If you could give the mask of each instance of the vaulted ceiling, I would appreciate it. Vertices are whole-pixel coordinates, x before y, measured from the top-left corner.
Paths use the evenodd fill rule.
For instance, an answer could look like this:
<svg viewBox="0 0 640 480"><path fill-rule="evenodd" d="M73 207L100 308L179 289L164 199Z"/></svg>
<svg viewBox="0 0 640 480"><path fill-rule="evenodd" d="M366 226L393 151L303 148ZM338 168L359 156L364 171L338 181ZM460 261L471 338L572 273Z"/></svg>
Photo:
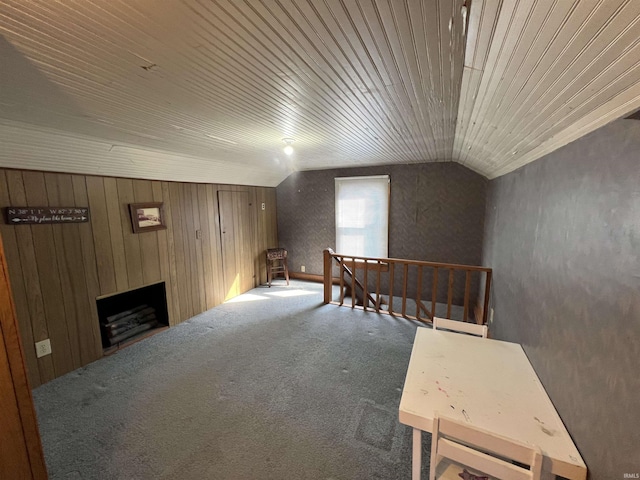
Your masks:
<svg viewBox="0 0 640 480"><path fill-rule="evenodd" d="M489 178L503 175L597 128L640 107L640 0L303 0L0 0L0 166L143 178L275 186L294 170L402 163L457 161ZM282 138L295 138L293 156L284 155Z"/></svg>

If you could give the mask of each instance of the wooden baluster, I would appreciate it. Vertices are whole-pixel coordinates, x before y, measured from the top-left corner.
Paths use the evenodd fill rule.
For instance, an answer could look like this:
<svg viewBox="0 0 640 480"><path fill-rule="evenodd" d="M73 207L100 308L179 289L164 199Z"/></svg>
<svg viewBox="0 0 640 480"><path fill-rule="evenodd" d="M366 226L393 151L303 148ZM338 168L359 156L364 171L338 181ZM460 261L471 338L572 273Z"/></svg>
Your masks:
<svg viewBox="0 0 640 480"><path fill-rule="evenodd" d="M416 307L416 317L419 321L420 319L420 305L421 301L422 279L422 266L418 266L418 275L417 286Z"/></svg>
<svg viewBox="0 0 640 480"><path fill-rule="evenodd" d="M469 297L470 293L471 275L471 271L467 270L466 273L465 285L464 302L464 306L463 321L467 323L469 308Z"/></svg>
<svg viewBox="0 0 640 480"><path fill-rule="evenodd" d="M356 302L356 283L355 281L357 273L357 267L355 257L352 257L352 271L351 286L352 308L355 308Z"/></svg>
<svg viewBox="0 0 640 480"><path fill-rule="evenodd" d="M406 306L407 294L408 272L408 264L404 262L403 273L403 282L402 305L402 316L406 318Z"/></svg>
<svg viewBox="0 0 640 480"><path fill-rule="evenodd" d="M379 313L380 311L380 305L381 299L380 294L381 272L381 263L379 259L377 262L378 272L377 270L376 291L376 312Z"/></svg>
<svg viewBox="0 0 640 480"><path fill-rule="evenodd" d="M488 324L488 313L490 296L490 292L492 275L492 270L486 272L485 293L484 303L483 318L483 324Z"/></svg>
<svg viewBox="0 0 640 480"><path fill-rule="evenodd" d="M344 303L345 292L344 277L344 257L340 256L339 264L340 276L340 299L339 304L341 307Z"/></svg>
<svg viewBox="0 0 640 480"><path fill-rule="evenodd" d="M333 261L330 249L325 249L324 252L324 304L330 303L332 299L332 263Z"/></svg>
<svg viewBox="0 0 640 480"><path fill-rule="evenodd" d="M368 264L366 260L364 263L364 269L363 290L363 307L365 311L367 311L368 299Z"/></svg>
<svg viewBox="0 0 640 480"><path fill-rule="evenodd" d="M432 294L432 306L431 311L432 317L436 315L437 293L438 281L439 271L438 267L434 267L433 275Z"/></svg>
<svg viewBox="0 0 640 480"><path fill-rule="evenodd" d="M389 313L393 315L393 298L394 278L395 264L394 262L390 262L390 266L389 287L389 307L388 309Z"/></svg>
<svg viewBox="0 0 640 480"><path fill-rule="evenodd" d="M449 270L448 292L447 307L447 314L446 318L449 319L451 318L451 312L453 292L454 278L454 271L451 267Z"/></svg>

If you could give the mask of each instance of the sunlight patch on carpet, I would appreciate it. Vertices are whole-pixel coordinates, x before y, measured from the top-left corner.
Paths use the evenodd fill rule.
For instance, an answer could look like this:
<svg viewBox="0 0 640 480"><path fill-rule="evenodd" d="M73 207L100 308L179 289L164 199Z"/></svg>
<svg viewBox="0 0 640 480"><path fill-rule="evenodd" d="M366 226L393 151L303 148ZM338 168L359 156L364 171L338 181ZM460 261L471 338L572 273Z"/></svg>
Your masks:
<svg viewBox="0 0 640 480"><path fill-rule="evenodd" d="M239 303L253 301L263 300L267 300L268 298L258 295L250 294L246 293L244 294L243 294L226 301L225 303Z"/></svg>
<svg viewBox="0 0 640 480"><path fill-rule="evenodd" d="M282 290L284 291L279 291L265 292L265 296L266 295L281 297L291 297L307 295L317 295L319 292L304 290Z"/></svg>

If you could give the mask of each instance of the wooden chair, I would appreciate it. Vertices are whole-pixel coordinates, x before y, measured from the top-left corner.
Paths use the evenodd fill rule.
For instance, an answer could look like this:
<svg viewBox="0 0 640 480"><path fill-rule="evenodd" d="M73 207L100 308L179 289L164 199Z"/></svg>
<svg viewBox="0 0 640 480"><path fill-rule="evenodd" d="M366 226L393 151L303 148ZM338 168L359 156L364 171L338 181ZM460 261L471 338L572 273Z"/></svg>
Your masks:
<svg viewBox="0 0 640 480"><path fill-rule="evenodd" d="M487 325L481 325L459 321L450 320L437 317L433 317L433 329L445 329L458 332L466 333L487 338L488 334L488 329Z"/></svg>
<svg viewBox="0 0 640 480"><path fill-rule="evenodd" d="M431 459L430 468L430 480L459 480L465 477L464 470L481 478L487 476L492 479L513 480L537 480L541 479L542 455L538 447L530 446L454 420L436 415L433 422ZM518 465L510 462L515 461Z"/></svg>
<svg viewBox="0 0 640 480"><path fill-rule="evenodd" d="M269 288L271 285L273 274L283 273L286 279L287 286L289 283L289 276L287 260L287 250L283 248L274 248L266 250L267 268L267 276Z"/></svg>

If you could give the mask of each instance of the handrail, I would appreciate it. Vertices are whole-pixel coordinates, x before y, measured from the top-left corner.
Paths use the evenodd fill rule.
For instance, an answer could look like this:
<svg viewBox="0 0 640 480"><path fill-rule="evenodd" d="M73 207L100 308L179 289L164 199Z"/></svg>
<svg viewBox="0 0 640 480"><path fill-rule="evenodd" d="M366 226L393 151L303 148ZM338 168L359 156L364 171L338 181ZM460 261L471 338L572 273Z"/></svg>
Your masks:
<svg viewBox="0 0 640 480"><path fill-rule="evenodd" d="M438 300L438 280L440 272L448 271L447 288L447 318L451 318L455 274L458 270L465 273L463 304L463 321L467 321L469 317L473 275L478 274L480 282L485 276L484 287L484 295L481 314L477 315L476 322L486 324L488 320L488 310L492 273L492 269L480 266L391 258L361 257L335 253L331 248L324 249L324 303L334 303L340 305L344 304L345 288L344 275L345 269L351 278L352 294L352 308L356 308L355 299L355 289L358 285L363 292L362 309L367 310L369 301L373 302L376 313L398 314L393 309L393 293L396 269L402 277L402 309L400 314L404 317L428 322L433 318ZM417 270L417 281L415 287L416 316L409 315L406 311L408 290L413 290L414 285L408 285L409 270ZM431 285L431 311L426 307L422 300L424 269L433 269ZM332 276L333 258L340 267L340 302L332 301ZM388 274L388 310L381 310L381 275L383 271ZM369 290L370 270L375 270L374 288ZM363 271L362 278L357 279L358 269ZM425 312L427 318L421 318L420 312ZM375 289L375 302L372 296Z"/></svg>

